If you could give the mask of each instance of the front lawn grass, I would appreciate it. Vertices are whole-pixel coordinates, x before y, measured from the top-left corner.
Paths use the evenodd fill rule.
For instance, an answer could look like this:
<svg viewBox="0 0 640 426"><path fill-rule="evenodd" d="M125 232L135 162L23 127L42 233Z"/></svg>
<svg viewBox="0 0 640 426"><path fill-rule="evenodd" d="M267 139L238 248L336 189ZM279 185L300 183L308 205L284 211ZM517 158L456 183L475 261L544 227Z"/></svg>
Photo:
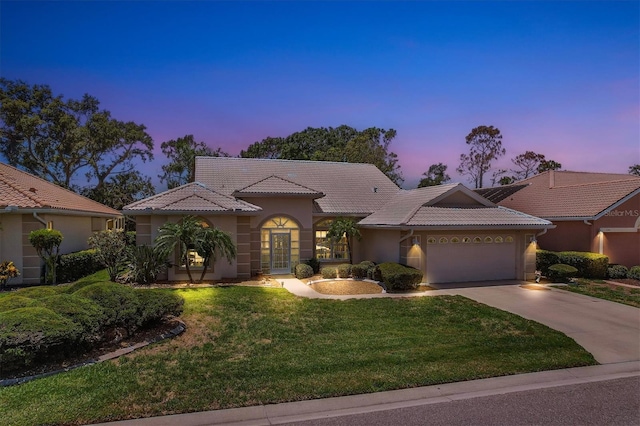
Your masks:
<svg viewBox="0 0 640 426"><path fill-rule="evenodd" d="M146 348L119 359L0 390L0 418L5 425L76 424L292 401L380 391L528 372L597 364L594 358L571 339L545 326L458 296L337 301L298 298L281 289L246 287L227 287L152 291L174 291L185 298L184 319L189 329L181 336Z"/></svg>
<svg viewBox="0 0 640 426"><path fill-rule="evenodd" d="M557 288L585 295L640 308L640 288L635 288L607 283L603 281L596 281L584 279L578 279L576 285L562 286L554 286Z"/></svg>

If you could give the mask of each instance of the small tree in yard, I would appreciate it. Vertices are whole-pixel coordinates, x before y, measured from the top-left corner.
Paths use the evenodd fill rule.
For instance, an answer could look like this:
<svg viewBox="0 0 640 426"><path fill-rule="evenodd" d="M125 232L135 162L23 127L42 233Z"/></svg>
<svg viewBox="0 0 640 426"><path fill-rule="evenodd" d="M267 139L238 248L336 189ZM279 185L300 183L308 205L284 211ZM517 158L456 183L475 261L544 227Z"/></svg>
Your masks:
<svg viewBox="0 0 640 426"><path fill-rule="evenodd" d="M50 283L55 285L57 281L56 274L56 266L60 257L59 248L63 240L63 236L61 232L53 229L39 229L29 233L29 240L32 246L36 249L37 253L45 262L45 284Z"/></svg>
<svg viewBox="0 0 640 426"><path fill-rule="evenodd" d="M88 244L95 250L98 258L106 268L111 281L115 281L119 273L122 269L127 254L126 250L127 248L126 239L123 231L117 230L108 230L94 233L88 240Z"/></svg>
<svg viewBox="0 0 640 426"><path fill-rule="evenodd" d="M9 279L19 276L20 274L19 270L15 266L13 262L9 261L3 261L0 265L0 291L2 291Z"/></svg>
<svg viewBox="0 0 640 426"><path fill-rule="evenodd" d="M354 237L361 241L361 234L356 225L356 220L349 218L340 218L340 217L332 221L331 225L327 233L327 237L334 241L334 243L339 242L344 237L346 237L348 254L349 256L349 262L352 264L353 260L351 243L351 239Z"/></svg>

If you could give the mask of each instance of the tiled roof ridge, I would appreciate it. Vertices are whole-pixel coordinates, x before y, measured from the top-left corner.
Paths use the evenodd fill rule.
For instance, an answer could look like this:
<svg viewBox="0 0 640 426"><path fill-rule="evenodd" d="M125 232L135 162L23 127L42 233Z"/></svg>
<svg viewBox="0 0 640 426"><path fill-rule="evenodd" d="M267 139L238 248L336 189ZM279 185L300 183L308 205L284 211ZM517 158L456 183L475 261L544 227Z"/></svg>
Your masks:
<svg viewBox="0 0 640 426"><path fill-rule="evenodd" d="M377 167L373 164L369 163L355 163L343 161L331 161L319 160L297 159L266 158L239 157L225 157L203 156L198 156L195 158L212 159L224 158L226 162L228 160L233 160L238 161L238 160L261 161L267 161L271 162L275 161L282 162L294 162L313 163L317 163L319 162L329 164L345 164Z"/></svg>
<svg viewBox="0 0 640 426"><path fill-rule="evenodd" d="M602 181L596 182L580 183L565 185L555 185L549 189L565 188L580 187L586 186L601 185L606 185L614 183L632 182L637 181L638 185L640 185L640 177L637 177L630 175L630 178L614 180Z"/></svg>
<svg viewBox="0 0 640 426"><path fill-rule="evenodd" d="M221 193L212 189L208 187L204 184L200 182L189 182L189 183L181 185L159 193L149 197L133 202L126 207L132 207L145 201L145 203L160 197L164 197L169 194L183 190L196 186L201 188L206 191L213 193L217 195L236 202L241 201L232 196Z"/></svg>
<svg viewBox="0 0 640 426"><path fill-rule="evenodd" d="M496 207L499 209L513 213L519 216L520 216L531 219L540 219L548 222L550 222L545 219L525 213L521 211L516 210L506 207L498 205Z"/></svg>
<svg viewBox="0 0 640 426"><path fill-rule="evenodd" d="M457 183L452 183L448 184L437 185L439 188L436 189L441 189L445 187L449 187L448 189L442 192L436 196L431 198L423 203L419 204L412 209L403 219L402 224L406 224L409 223L422 207L432 207L431 202L447 193L452 189L457 187L461 184ZM403 193L409 194L419 192L425 192L429 190L433 190L436 188L430 187L425 187L421 188L416 188L408 190L401 189L397 194L404 194Z"/></svg>
<svg viewBox="0 0 640 426"><path fill-rule="evenodd" d="M195 197L206 202L216 206L224 210L226 210L226 208L222 205L221 204L208 199L199 194L195 192L193 194L188 196L188 197L177 200L174 201L167 204L162 208L166 209L170 206L174 206L179 204L183 202L187 199L193 197Z"/></svg>
<svg viewBox="0 0 640 426"><path fill-rule="evenodd" d="M281 180L285 182L293 185L297 187L300 187L319 194L323 194L322 192L317 190L298 183L292 181L277 175L273 174L250 184L236 191L236 192L240 193L251 187L263 182L269 179L274 178Z"/></svg>
<svg viewBox="0 0 640 426"><path fill-rule="evenodd" d="M1 175L0 176L0 180L10 187L14 190L20 193L32 201L36 204L42 206L43 204L41 200L31 195L37 195L29 190L24 189L24 187L17 182L12 182L8 179Z"/></svg>

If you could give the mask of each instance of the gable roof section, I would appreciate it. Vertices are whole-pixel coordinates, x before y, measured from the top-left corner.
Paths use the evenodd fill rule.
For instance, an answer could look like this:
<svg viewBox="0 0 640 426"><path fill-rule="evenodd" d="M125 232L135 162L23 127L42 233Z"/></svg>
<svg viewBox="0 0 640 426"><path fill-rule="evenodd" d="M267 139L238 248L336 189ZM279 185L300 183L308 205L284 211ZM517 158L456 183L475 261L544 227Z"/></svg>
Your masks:
<svg viewBox="0 0 640 426"><path fill-rule="evenodd" d="M551 222L505 208L499 207L460 184L449 184L411 190L401 191L379 210L358 222L361 227L428 227L442 229L477 227L492 228L490 227L529 228L540 229L550 227Z"/></svg>
<svg viewBox="0 0 640 426"><path fill-rule="evenodd" d="M274 195L283 196L303 196L315 198L319 198L324 196L323 193L280 177L273 175L233 192L233 195L237 197L262 196Z"/></svg>
<svg viewBox="0 0 640 426"><path fill-rule="evenodd" d="M0 162L0 209L24 211L45 211L58 210L62 212L78 214L89 214L99 216L117 217L122 215L116 210L52 183L6 164Z"/></svg>
<svg viewBox="0 0 640 426"><path fill-rule="evenodd" d="M197 182L187 184L183 185L142 200L135 202L124 207L122 212L131 213L139 213L170 214L180 212L192 212L223 213L233 212L234 214L243 213L250 213L260 211L261 208L228 195L221 194L208 188L202 184Z"/></svg>
<svg viewBox="0 0 640 426"><path fill-rule="evenodd" d="M325 196L317 199L315 209L319 213L368 215L385 203L400 190L389 178L373 165L361 163L326 162L299 160L289 160L219 157L196 157L195 178L210 188L227 195L232 195L236 192L250 187L259 183L274 184L279 181L267 178L277 177L292 184L298 185ZM289 185L287 191L294 189Z"/></svg>
<svg viewBox="0 0 640 426"><path fill-rule="evenodd" d="M636 195L640 194L640 177L631 175L561 171L548 171L519 182L527 186L498 202L499 205L530 214L539 217L558 220L585 219L597 219L621 203Z"/></svg>

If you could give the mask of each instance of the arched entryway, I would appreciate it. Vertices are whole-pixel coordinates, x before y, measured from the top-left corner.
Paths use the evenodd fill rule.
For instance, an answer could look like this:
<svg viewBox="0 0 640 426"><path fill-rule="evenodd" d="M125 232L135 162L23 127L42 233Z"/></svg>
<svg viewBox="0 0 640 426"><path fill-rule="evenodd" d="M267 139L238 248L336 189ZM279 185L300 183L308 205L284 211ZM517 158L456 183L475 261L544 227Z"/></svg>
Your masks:
<svg viewBox="0 0 640 426"><path fill-rule="evenodd" d="M284 216L278 216L269 219L264 222L261 228L261 268L263 273L278 274L288 274L292 272L294 267L299 263L300 241L299 225L292 219Z"/></svg>

